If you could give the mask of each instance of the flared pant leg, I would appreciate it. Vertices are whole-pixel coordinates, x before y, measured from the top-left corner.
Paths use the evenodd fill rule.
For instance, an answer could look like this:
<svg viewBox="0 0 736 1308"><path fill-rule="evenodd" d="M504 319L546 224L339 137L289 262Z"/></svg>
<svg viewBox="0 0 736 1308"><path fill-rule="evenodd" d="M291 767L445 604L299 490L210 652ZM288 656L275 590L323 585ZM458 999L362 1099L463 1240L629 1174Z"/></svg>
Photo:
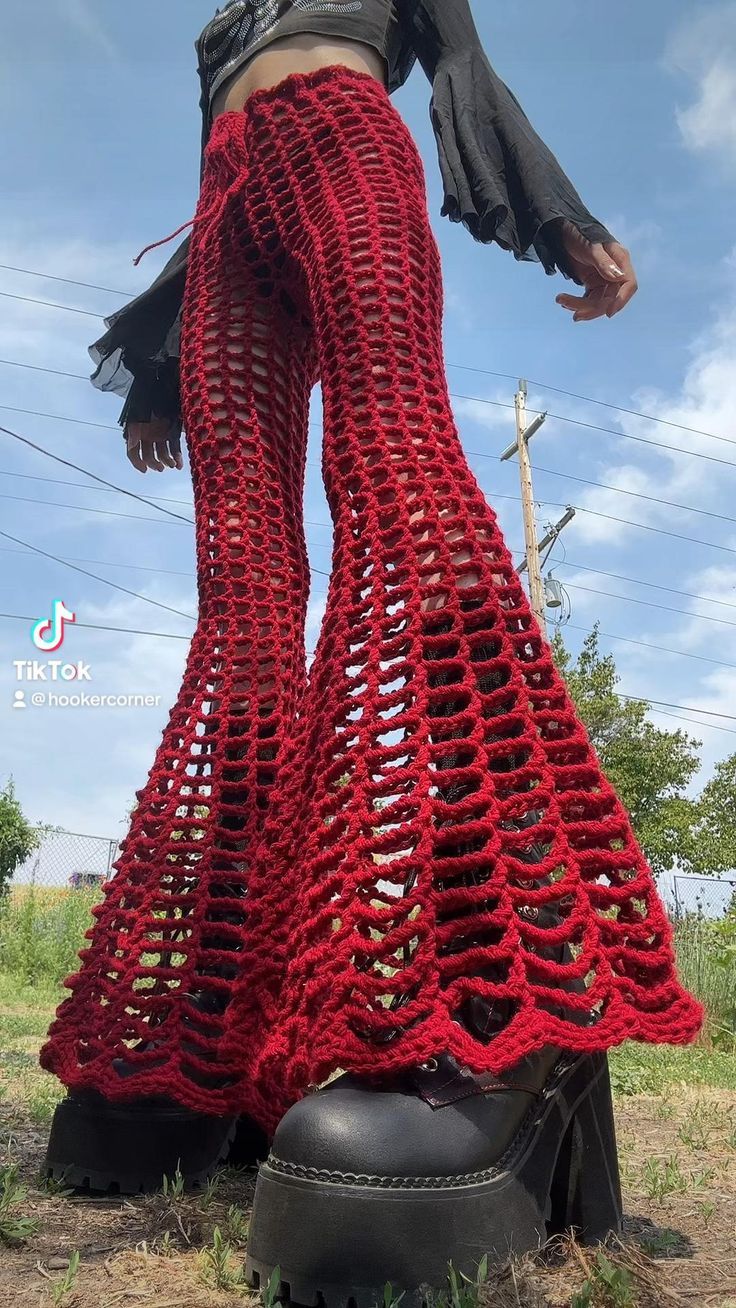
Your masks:
<svg viewBox="0 0 736 1308"><path fill-rule="evenodd" d="M272 830L253 871L251 911L259 965L238 986L226 1019L224 1050L262 1087L273 1124L292 1099L341 1068L378 1076L449 1050L475 1071L500 1070L548 1042L579 1050L604 1049L628 1037L676 1042L694 1038L703 1013L676 980L669 924L627 816L605 776L529 606L495 517L465 459L450 406L443 356L441 266L429 220L422 162L412 137L382 86L367 75L336 67L296 76L250 97L250 128L271 224L310 295L324 403L323 475L334 528L333 567L323 624L284 778L297 801L287 829ZM466 1016L480 1001L489 1015L482 1037Z"/></svg>
<svg viewBox="0 0 736 1308"><path fill-rule="evenodd" d="M198 1111L215 1113L247 1107L231 1090L238 1076L218 1059L219 1038L235 980L249 966L248 886L251 866L266 814L278 791L283 750L306 687L305 622L309 589L309 567L303 528L303 493L310 393L317 374L311 319L284 286L279 260L255 240L245 218L249 198L247 160L234 162L213 148L207 162L188 266L182 347L182 402L194 493L199 614L179 692L130 823L77 974L66 982L72 994L61 1004L41 1055L42 1064L71 1088L92 1087L119 1101L161 1092Z"/></svg>
<svg viewBox="0 0 736 1308"><path fill-rule="evenodd" d="M449 1051L474 1071L501 1071L548 1042L572 1050L603 1050L629 1037L676 1043L695 1038L703 1011L677 982L669 923L626 813L605 776L531 611L495 517L465 459L450 405L443 358L441 266L429 221L423 166L415 143L383 86L368 74L333 64L251 93L242 112L218 116L210 138L187 292L183 387L195 490L201 616L183 684L83 962L41 1057L68 1084L89 1084L121 1098L161 1089L203 1112L250 1112L268 1129L303 1091L342 1068L378 1077ZM320 375L324 402L323 476L334 527L333 567L322 628L307 683L302 664L307 571L300 503L309 385ZM114 1061L123 1053L129 1075L121 1078ZM213 1003L189 1002L204 990Z"/></svg>

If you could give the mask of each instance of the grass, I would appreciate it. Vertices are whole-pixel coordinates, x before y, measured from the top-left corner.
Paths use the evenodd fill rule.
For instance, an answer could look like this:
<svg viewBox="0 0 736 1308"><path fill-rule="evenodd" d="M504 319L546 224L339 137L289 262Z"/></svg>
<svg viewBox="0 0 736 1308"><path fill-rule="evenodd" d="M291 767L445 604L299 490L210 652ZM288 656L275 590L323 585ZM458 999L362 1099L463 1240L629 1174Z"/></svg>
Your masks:
<svg viewBox="0 0 736 1308"><path fill-rule="evenodd" d="M706 1040L736 1054L736 953L733 946L736 942L736 919L733 913L718 921L706 919L696 914L690 914L675 925L675 943L679 973L685 987L693 992L707 1008Z"/></svg>
<svg viewBox="0 0 736 1308"><path fill-rule="evenodd" d="M663 1094L667 1089L682 1085L692 1087L707 1086L736 1091L736 1059L732 1053L699 1045L678 1047L647 1045L630 1042L609 1052L613 1090L617 1095L642 1094Z"/></svg>
<svg viewBox="0 0 736 1308"><path fill-rule="evenodd" d="M85 945L84 933L92 923L91 909L100 899L99 890L63 889L32 886L13 887L0 903L0 972L23 983L47 988L58 986L67 975L76 970L78 951Z"/></svg>
<svg viewBox="0 0 736 1308"><path fill-rule="evenodd" d="M43 1265L45 1247L52 1257L33 1296L40 1308L96 1308L100 1302L155 1308L177 1304L222 1308L258 1302L243 1280L243 1257L248 1231L252 1181L223 1170L196 1196L185 1195L179 1173L162 1181L162 1193L118 1208L75 1209L64 1186L39 1183L33 1170L41 1156L46 1127L65 1089L38 1066L38 1051L64 992L61 983L75 968L97 891L20 888L0 904L0 1111L5 1129L6 1166L0 1169L0 1242L11 1248L14 1260L27 1248L31 1279ZM709 1007L709 1022L700 1043L685 1048L628 1043L610 1052L623 1177L630 1211L638 1214L624 1244L592 1252L568 1241L558 1259L561 1290L558 1294L554 1259L542 1268L531 1259L499 1268L482 1267L472 1282L449 1269L446 1294L435 1297L433 1308L635 1308L647 1308L679 1302L664 1284L661 1267L673 1265L673 1286L695 1283L692 1251L703 1243L699 1285L706 1287L716 1248L727 1262L729 1231L724 1202L736 1157L736 967L723 967L718 934L711 923L690 919L677 927L677 950L682 979ZM101 1271L89 1253L89 1246L115 1249ZM264 1308L275 1308L278 1276L260 1294ZM397 1308L403 1298L388 1285L380 1308ZM722 1305L729 1300L706 1297L705 1290L697 1302ZM23 1291L4 1295L11 1301L22 1301ZM29 1162L28 1140L37 1152ZM5 1288L0 1256L0 1292Z"/></svg>

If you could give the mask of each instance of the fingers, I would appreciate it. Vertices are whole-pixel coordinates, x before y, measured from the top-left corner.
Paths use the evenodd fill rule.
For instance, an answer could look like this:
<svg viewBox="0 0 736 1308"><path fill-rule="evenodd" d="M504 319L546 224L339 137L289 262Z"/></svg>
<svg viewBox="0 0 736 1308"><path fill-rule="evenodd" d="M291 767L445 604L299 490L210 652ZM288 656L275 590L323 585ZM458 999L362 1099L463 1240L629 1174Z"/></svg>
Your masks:
<svg viewBox="0 0 736 1308"><path fill-rule="evenodd" d="M562 293L556 296L556 302L573 314L573 321L589 321L604 316L611 318L629 302L638 289L638 284L628 251L616 241L592 245L589 249L589 267L584 270L585 293L579 296Z"/></svg>
<svg viewBox="0 0 736 1308"><path fill-rule="evenodd" d="M181 451L181 436L178 434L169 438L169 447L174 461L173 466L180 470L183 469L183 459Z"/></svg>
<svg viewBox="0 0 736 1308"><path fill-rule="evenodd" d="M180 434L173 435L171 431L171 423L164 419L156 419L146 423L130 423L126 428L127 457L133 466L143 474L149 469L161 472L168 468L183 469Z"/></svg>
<svg viewBox="0 0 736 1308"><path fill-rule="evenodd" d="M610 316L610 312L620 288L614 284L601 284L594 288L590 288L581 296L574 296L564 293L556 297L556 301L573 313L573 321L590 321L596 318Z"/></svg>
<svg viewBox="0 0 736 1308"><path fill-rule="evenodd" d="M176 463L169 449L169 439L167 437L153 441L153 448L156 461L161 470L165 467L175 467Z"/></svg>

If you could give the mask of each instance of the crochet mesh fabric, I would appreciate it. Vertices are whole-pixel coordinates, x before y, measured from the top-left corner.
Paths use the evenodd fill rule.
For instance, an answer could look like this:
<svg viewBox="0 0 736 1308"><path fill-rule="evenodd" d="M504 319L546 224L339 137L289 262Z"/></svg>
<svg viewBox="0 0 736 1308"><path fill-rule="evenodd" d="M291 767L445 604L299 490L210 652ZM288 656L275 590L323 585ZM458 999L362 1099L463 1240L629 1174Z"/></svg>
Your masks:
<svg viewBox="0 0 736 1308"><path fill-rule="evenodd" d="M200 616L181 688L81 961L42 1052L42 1062L69 1086L93 1086L116 1100L163 1092L204 1113L249 1112L270 1129L293 1100L340 1068L379 1076L449 1051L473 1070L499 1072L547 1042L580 1051L603 1050L627 1038L683 1044L697 1035L703 1011L676 979L670 926L625 811L602 770L532 613L493 513L464 457L449 401L442 346L443 283L418 148L383 86L367 74L333 64L252 93L242 111L222 114L214 123L192 239L182 339L182 396L195 495ZM309 393L319 378L324 406L323 477L334 526L333 565L323 622L309 678L305 670L304 631L309 579L302 510Z"/></svg>

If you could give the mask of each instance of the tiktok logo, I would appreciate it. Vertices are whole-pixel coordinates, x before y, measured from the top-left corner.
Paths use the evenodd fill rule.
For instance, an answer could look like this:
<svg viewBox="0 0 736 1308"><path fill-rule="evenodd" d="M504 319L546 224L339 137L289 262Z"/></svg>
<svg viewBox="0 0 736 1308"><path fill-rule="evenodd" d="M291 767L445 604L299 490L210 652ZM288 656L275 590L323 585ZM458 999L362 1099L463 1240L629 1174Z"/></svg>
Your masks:
<svg viewBox="0 0 736 1308"><path fill-rule="evenodd" d="M66 608L63 601L57 599L52 602L52 617L39 619L31 628L31 635L34 645L43 652L51 652L60 648L64 641L65 629L65 623L76 623L76 615Z"/></svg>

